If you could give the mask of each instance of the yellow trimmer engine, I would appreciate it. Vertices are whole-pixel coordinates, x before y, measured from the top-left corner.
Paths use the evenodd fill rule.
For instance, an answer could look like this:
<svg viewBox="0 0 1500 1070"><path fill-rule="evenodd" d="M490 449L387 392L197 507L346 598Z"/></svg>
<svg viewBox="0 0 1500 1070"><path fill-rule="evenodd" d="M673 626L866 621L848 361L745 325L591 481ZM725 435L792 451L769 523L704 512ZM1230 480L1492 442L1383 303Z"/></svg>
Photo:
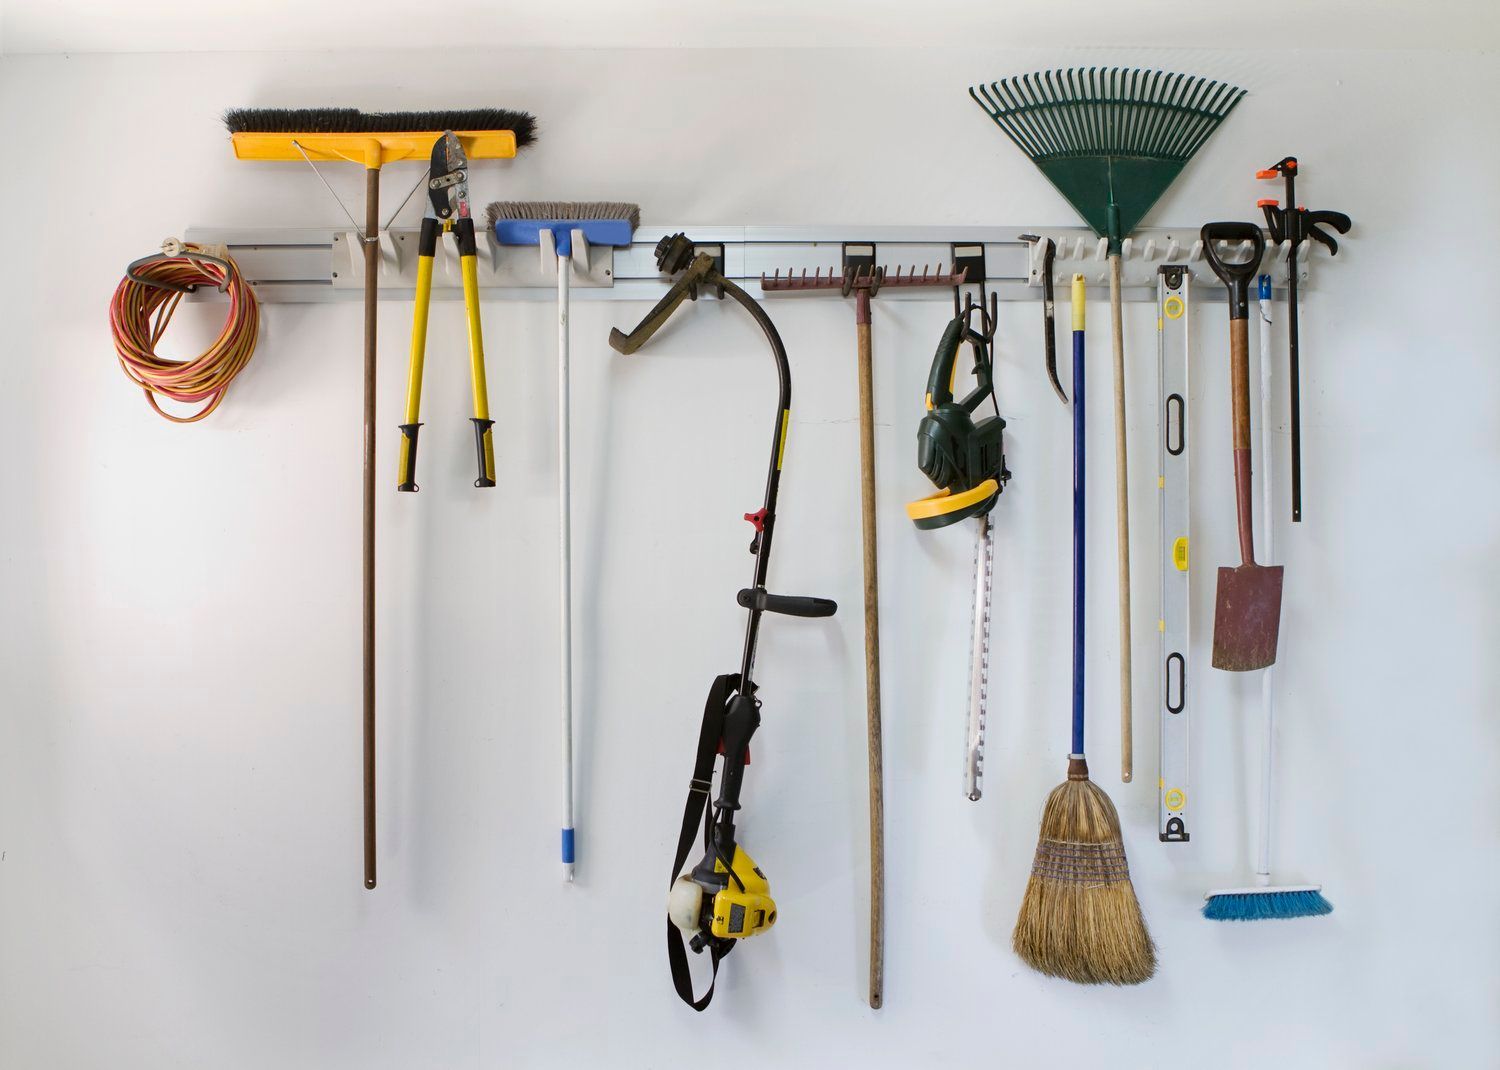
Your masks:
<svg viewBox="0 0 1500 1070"><path fill-rule="evenodd" d="M692 873L678 877L669 894L668 916L684 935L695 952L703 951L710 940L737 940L764 932L774 924L777 914L765 875L745 851L736 844L729 868L711 853Z"/></svg>

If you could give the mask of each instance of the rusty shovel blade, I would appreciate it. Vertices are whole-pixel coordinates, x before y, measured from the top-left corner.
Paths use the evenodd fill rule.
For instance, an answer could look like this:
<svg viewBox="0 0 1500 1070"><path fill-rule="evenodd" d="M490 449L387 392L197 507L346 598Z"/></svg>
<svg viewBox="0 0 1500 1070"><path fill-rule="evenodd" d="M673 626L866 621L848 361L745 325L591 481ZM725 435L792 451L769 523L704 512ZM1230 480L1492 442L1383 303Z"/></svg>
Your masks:
<svg viewBox="0 0 1500 1070"><path fill-rule="evenodd" d="M1231 671L1252 671L1272 665L1276 659L1284 570L1282 566L1268 566L1249 563L1234 567L1220 567L1218 571L1217 600L1213 640L1212 662L1213 668Z"/></svg>

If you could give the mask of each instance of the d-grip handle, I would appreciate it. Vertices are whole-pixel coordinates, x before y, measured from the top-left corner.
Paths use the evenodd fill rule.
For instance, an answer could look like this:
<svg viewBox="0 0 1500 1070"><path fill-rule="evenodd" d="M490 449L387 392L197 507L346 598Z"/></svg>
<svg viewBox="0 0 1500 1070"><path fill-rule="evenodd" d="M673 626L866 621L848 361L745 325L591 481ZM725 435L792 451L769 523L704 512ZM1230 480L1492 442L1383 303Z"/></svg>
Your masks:
<svg viewBox="0 0 1500 1070"><path fill-rule="evenodd" d="M1265 235L1257 224L1245 222L1214 222L1203 225L1200 233L1205 255L1213 271L1228 289L1230 301L1230 319L1243 320L1248 318L1248 299L1250 282L1259 271L1265 248ZM1220 242L1237 244L1247 242L1251 244L1251 255L1243 261L1227 261L1223 259L1217 246Z"/></svg>
<svg viewBox="0 0 1500 1070"><path fill-rule="evenodd" d="M812 618L833 616L837 610L837 602L830 599L808 596L793 596L770 594L761 588L740 590L736 599L740 607L785 615Z"/></svg>

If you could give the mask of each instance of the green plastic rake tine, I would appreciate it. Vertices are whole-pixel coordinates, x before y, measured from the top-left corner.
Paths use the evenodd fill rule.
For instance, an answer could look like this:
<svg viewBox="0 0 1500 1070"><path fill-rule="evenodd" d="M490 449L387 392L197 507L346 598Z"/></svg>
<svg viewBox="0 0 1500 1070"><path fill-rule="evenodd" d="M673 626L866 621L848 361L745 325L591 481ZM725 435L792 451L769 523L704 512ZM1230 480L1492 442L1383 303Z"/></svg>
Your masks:
<svg viewBox="0 0 1500 1070"><path fill-rule="evenodd" d="M1130 83L1128 92L1130 99L1128 124L1125 137L1126 143L1133 149L1140 145L1140 135L1144 122L1144 109L1140 106L1145 88L1146 73L1137 68L1130 72Z"/></svg>
<svg viewBox="0 0 1500 1070"><path fill-rule="evenodd" d="M1056 105L1061 98L1052 84L1052 72L1044 72L1036 77L1035 85L1028 78L1027 85L1033 96L1048 105L1030 116L1038 125L1047 141L1050 156L1065 153L1069 141L1067 123L1071 117L1068 111L1058 111Z"/></svg>
<svg viewBox="0 0 1500 1070"><path fill-rule="evenodd" d="M1170 112L1165 109L1174 107L1183 75L1167 75L1159 87L1160 96L1153 101L1153 105L1161 105L1152 108L1151 119L1141 145L1141 155L1149 155L1158 150Z"/></svg>
<svg viewBox="0 0 1500 1070"><path fill-rule="evenodd" d="M1028 129L1023 128L1006 113L1005 106L996 97L1004 97L1008 92L1008 84L1004 89L1000 81L990 84L995 96L991 96L990 91L980 87L989 103L986 110L994 122L1021 151L1033 159L1040 152L1040 147L1033 142Z"/></svg>
<svg viewBox="0 0 1500 1070"><path fill-rule="evenodd" d="M1203 126L1212 120L1206 116L1213 114L1205 108L1212 95L1212 87L1218 84L1200 80L1186 100L1185 105L1190 111L1190 116L1181 126L1171 145L1172 153L1185 159L1203 142L1198 138Z"/></svg>
<svg viewBox="0 0 1500 1070"><path fill-rule="evenodd" d="M1044 76L1039 74L1012 80L1012 88L1020 102L1021 113L1019 117L1026 125L1043 156L1050 156L1062 151L1066 144L1066 138L1057 122L1053 108L1053 96L1044 83Z"/></svg>
<svg viewBox="0 0 1500 1070"><path fill-rule="evenodd" d="M1072 137L1064 136L1064 144L1074 146L1073 152L1087 151L1084 147L1092 143L1093 134L1087 121L1087 112L1079 98L1078 88L1081 84L1081 79L1075 80L1071 71L1056 71L1057 94L1063 105L1062 116Z"/></svg>

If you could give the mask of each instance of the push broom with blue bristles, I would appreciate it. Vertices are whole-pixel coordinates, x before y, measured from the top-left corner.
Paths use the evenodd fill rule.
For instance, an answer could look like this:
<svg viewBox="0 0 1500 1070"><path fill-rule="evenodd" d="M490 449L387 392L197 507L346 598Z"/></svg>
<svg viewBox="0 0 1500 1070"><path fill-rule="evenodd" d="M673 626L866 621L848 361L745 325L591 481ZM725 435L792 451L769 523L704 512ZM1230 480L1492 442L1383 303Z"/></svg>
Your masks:
<svg viewBox="0 0 1500 1070"><path fill-rule="evenodd" d="M1262 699L1265 736L1262 767L1260 836L1255 887L1214 890L1206 894L1203 914L1207 919L1223 921L1281 919L1328 915L1334 908L1322 894L1320 885L1273 885L1271 880L1270 859L1272 831L1274 748L1274 664L1262 670ZM1262 542L1267 561L1271 560L1274 546L1273 535L1271 434L1269 416L1271 389L1271 356L1270 352L1272 287L1269 275L1261 275L1258 281L1261 322L1260 337L1260 400L1264 530Z"/></svg>
<svg viewBox="0 0 1500 1070"><path fill-rule="evenodd" d="M561 850L565 881L573 881L575 860L572 705L571 610L569 298L570 278L574 262L587 272L590 246L629 246L640 217L638 205L619 202L495 202L488 207L488 218L497 241L506 246L538 245L544 269L556 268L557 284L558 338L558 441L560 560L560 694L564 784L564 799Z"/></svg>

